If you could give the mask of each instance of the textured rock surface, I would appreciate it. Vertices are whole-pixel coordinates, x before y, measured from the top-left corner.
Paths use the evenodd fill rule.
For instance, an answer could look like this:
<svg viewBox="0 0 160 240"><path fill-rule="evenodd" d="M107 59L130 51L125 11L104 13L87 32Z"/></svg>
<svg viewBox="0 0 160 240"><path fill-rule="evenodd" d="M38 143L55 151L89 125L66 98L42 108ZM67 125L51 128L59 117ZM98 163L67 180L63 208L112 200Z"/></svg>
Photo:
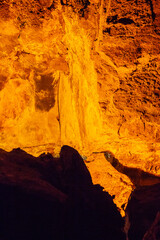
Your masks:
<svg viewBox="0 0 160 240"><path fill-rule="evenodd" d="M11 240L31 239L44 240L64 240L69 239L82 240L102 240L107 239L118 240L159 240L160 234L160 184L156 184L151 186L138 186L132 193L126 208L125 224L116 206L113 202L113 198L99 185L93 185L90 173L85 165L83 160L76 150L68 146L62 146L60 154L60 158L55 158L50 154L42 154L38 157L33 156L20 149L15 149L8 153L0 148L0 211L1 215L0 228L0 239ZM121 183L117 176L114 176L117 182L119 189L123 191Z"/></svg>
<svg viewBox="0 0 160 240"><path fill-rule="evenodd" d="M93 185L90 174L82 159L77 151L70 147L64 146L61 150L61 157L58 159L53 158L51 154L43 154L38 157L34 157L19 149L15 149L11 152L7 152L1 149L0 152L0 213L1 217L0 226L0 239L11 240L25 240L30 239L45 240L63 240L70 239L81 240L102 239L124 240L125 236L123 232L123 221L112 198L107 192L103 192L101 185Z"/></svg>
<svg viewBox="0 0 160 240"><path fill-rule="evenodd" d="M160 212L158 212L153 223L150 228L146 233L144 236L143 240L159 239L160 237Z"/></svg>
<svg viewBox="0 0 160 240"><path fill-rule="evenodd" d="M126 209L127 216L129 216L129 221L128 223L130 226L128 233L128 237L130 240L153 239L158 240L160 237L159 227L160 227L159 219L160 203L160 184L155 184L157 185L151 186L141 187L137 189L132 193Z"/></svg>
<svg viewBox="0 0 160 240"><path fill-rule="evenodd" d="M160 91L160 63L159 59L160 47L159 41L160 37L160 5L159 0L96 0L86 1L66 0L62 1L30 0L0 0L0 137L0 147L10 151L13 148L20 147L37 156L46 150L56 155L63 144L69 144L79 150L82 154L87 156L88 166L92 174L94 183L101 183L112 195L116 195L115 200L119 207L126 203L131 190L131 183L125 176L115 171L105 160L102 154L91 153L108 150L112 151L121 163L129 167L137 167L154 174L160 174L160 105L159 101ZM121 188L117 187L117 181L120 181ZM110 181L110 187L106 182Z"/></svg>

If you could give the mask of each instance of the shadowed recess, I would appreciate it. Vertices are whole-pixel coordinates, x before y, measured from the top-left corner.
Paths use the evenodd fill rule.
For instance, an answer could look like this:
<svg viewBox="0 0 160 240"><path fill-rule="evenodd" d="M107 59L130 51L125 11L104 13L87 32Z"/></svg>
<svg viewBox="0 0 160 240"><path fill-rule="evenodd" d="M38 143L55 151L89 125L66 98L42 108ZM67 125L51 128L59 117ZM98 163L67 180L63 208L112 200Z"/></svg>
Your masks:
<svg viewBox="0 0 160 240"><path fill-rule="evenodd" d="M50 74L48 75L41 75L36 78L36 91L35 104L36 108L42 111L49 111L53 106L54 108L55 101L54 86L52 85L53 79L52 75Z"/></svg>

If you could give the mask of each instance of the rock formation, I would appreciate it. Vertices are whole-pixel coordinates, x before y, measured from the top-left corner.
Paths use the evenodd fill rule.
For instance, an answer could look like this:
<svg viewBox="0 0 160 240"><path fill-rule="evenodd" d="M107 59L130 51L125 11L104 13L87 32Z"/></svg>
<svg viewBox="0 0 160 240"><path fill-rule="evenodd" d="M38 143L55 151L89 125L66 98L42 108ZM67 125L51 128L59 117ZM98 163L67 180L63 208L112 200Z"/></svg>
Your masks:
<svg viewBox="0 0 160 240"><path fill-rule="evenodd" d="M94 154L109 149L123 166L134 168L138 168L151 174L160 175L160 105L159 101L160 91L160 56L160 4L158 0L62 0L0 0L0 7L0 148L10 151L14 148L20 148L35 156L39 156L43 152L50 152L57 157L62 145L67 144L79 150L80 154L87 156L86 163L91 173L94 185L99 183L112 195L116 195L114 200L119 208L125 205L132 190L132 183L128 178L114 169L105 159L103 154Z"/></svg>
<svg viewBox="0 0 160 240"><path fill-rule="evenodd" d="M124 222L112 198L107 192L103 192L103 188L99 185L93 185L90 174L78 152L72 148L64 145L61 150L61 154L60 158L53 158L51 154L43 154L38 157L34 157L28 154L24 151L20 149L15 149L9 152L0 149L0 213L1 217L0 226L0 239L11 240L31 240L35 239L40 240L65 240L70 239L79 240L83 239L86 240L97 239L102 240L106 239L121 240L125 239L123 228Z"/></svg>
<svg viewBox="0 0 160 240"><path fill-rule="evenodd" d="M38 157L33 156L20 149L14 149L10 152L0 149L0 211L1 215L0 228L0 239L5 240L26 240L30 239L45 240L64 240L69 239L82 240L102 240L106 239L119 240L159 240L160 218L160 183L148 186L140 186L136 187L130 196L125 212L125 223L113 201L113 196L111 197L107 192L103 191L103 187L99 185L93 185L91 176L83 160L78 152L74 149L68 146L62 146L60 154L60 158L55 158L50 154L42 154Z"/></svg>
<svg viewBox="0 0 160 240"><path fill-rule="evenodd" d="M138 168L135 168L127 167L123 165L115 158L111 152L106 151L105 153L104 151L104 155L107 161L110 162L113 167L119 172L128 176L133 184L134 186L134 187L138 188L142 186L145 186L154 185L158 183L160 183L160 177L149 173L145 172L142 170Z"/></svg>
<svg viewBox="0 0 160 240"><path fill-rule="evenodd" d="M150 228L146 233L144 236L143 240L159 239L160 237L160 212L158 212L153 223Z"/></svg>
<svg viewBox="0 0 160 240"><path fill-rule="evenodd" d="M131 240L142 240L140 239L147 240L158 240L160 236L159 228L160 226L159 216L160 208L160 184L155 184L157 185L141 187L139 189L135 189L133 193L131 194L126 211L128 218L129 229L128 232L128 239Z"/></svg>

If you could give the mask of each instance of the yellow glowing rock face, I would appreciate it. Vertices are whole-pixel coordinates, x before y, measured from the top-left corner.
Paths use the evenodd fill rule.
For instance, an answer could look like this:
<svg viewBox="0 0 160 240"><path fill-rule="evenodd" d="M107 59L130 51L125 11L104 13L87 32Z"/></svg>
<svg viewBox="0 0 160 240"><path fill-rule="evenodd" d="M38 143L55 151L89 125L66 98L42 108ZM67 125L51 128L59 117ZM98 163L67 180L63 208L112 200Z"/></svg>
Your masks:
<svg viewBox="0 0 160 240"><path fill-rule="evenodd" d="M0 7L0 147L9 150L16 147L20 147L36 156L45 151L49 151L57 156L62 145L67 144L74 147L87 157L87 165L91 172L94 183L100 183L111 195L116 195L115 201L119 207L126 202L132 188L130 181L122 174L118 173L107 163L102 155L92 153L108 150L112 152L120 162L128 166L137 167L155 174L160 174L160 106L159 102L160 90L159 78L160 74L159 19L159 9L155 0L153 3L153 10L147 2L140 1L138 5L133 1L90 1L65 1L61 2L28 0L24 1L3 1Z"/></svg>
<svg viewBox="0 0 160 240"><path fill-rule="evenodd" d="M90 43L83 28L79 28L78 19L71 20L69 21L65 16L65 25L66 23L65 32L66 30L65 38L65 42L68 47L68 49L69 75L61 74L59 82L59 94L60 116L61 130L62 144L71 144L80 147L85 147L86 142L94 141L94 139L99 138L102 127L102 122L100 112L100 108L98 103L97 82L97 75L94 67L94 63L91 58L90 51Z"/></svg>

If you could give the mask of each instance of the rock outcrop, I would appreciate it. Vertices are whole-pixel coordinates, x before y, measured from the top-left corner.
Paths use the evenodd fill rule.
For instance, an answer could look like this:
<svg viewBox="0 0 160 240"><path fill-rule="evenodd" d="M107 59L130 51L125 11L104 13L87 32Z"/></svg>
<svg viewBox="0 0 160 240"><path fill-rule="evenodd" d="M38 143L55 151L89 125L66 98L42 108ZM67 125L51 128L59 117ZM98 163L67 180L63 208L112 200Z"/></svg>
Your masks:
<svg viewBox="0 0 160 240"><path fill-rule="evenodd" d="M160 231L159 233L160 225L159 217L160 207L160 184L155 184L157 185L141 187L139 189L135 189L131 195L126 210L126 214L128 217L127 221L129 226L128 229L128 239L131 240L149 240L153 239L158 240L160 237Z"/></svg>
<svg viewBox="0 0 160 240"><path fill-rule="evenodd" d="M135 168L127 167L123 165L115 158L111 152L106 151L105 153L104 151L104 155L107 161L119 172L128 176L132 183L133 183L133 187L140 188L138 187L153 185L160 183L160 177L149 173L147 172L145 172L139 168Z"/></svg>
<svg viewBox="0 0 160 240"><path fill-rule="evenodd" d="M36 158L20 149L15 149L9 152L0 149L0 213L1 217L0 226L0 239L11 240L31 240L35 239L40 240L65 240L69 239L80 240L98 240L110 239L117 240L124 240L125 236L123 232L123 221L112 198L107 192L103 192L103 188L99 185L93 185L90 174L78 152L72 148L64 145L61 150L60 158L53 158L51 154L43 154Z"/></svg>
<svg viewBox="0 0 160 240"><path fill-rule="evenodd" d="M158 239L160 238L160 212L158 212L153 223L149 229L144 236L143 240L147 240Z"/></svg>

